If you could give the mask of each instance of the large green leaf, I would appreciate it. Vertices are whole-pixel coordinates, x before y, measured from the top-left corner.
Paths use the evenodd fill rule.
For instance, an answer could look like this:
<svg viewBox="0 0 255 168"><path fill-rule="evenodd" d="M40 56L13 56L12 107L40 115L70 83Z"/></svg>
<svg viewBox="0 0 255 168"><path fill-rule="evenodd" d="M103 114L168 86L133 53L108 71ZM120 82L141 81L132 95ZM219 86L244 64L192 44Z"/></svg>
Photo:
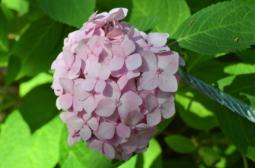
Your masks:
<svg viewBox="0 0 255 168"><path fill-rule="evenodd" d="M236 54L238 57L239 58L245 63L250 64L255 64L255 50L248 50L246 51L236 53Z"/></svg>
<svg viewBox="0 0 255 168"><path fill-rule="evenodd" d="M255 73L255 64L253 65L242 63L236 63L238 64L234 64L224 67L224 72L225 72L231 75L235 75L248 74Z"/></svg>
<svg viewBox="0 0 255 168"><path fill-rule="evenodd" d="M38 0L39 5L42 9L47 14L54 19L81 29L82 24L88 21L89 16L93 14L94 12L95 4L95 0L53 0L55 1L49 0Z"/></svg>
<svg viewBox="0 0 255 168"><path fill-rule="evenodd" d="M21 65L19 69L9 71L7 77L5 85L9 84L15 80L19 79L25 76L33 76L41 72L49 70L51 65L53 61L61 51L63 44L63 40L66 35L73 29L65 25L63 29L63 25L47 17L43 17L37 21L32 24L26 32L22 35L20 40L16 44L12 52L13 56L16 56L15 62L10 61L9 66L15 66L14 63Z"/></svg>
<svg viewBox="0 0 255 168"><path fill-rule="evenodd" d="M231 0L234 1L239 1L248 2L255 3L255 0Z"/></svg>
<svg viewBox="0 0 255 168"><path fill-rule="evenodd" d="M26 0L2 0L3 5L4 4L10 9L17 11L20 16L26 14L28 12L29 8L29 2Z"/></svg>
<svg viewBox="0 0 255 168"><path fill-rule="evenodd" d="M107 0L107 4L105 0L98 0L97 5L99 9L109 10L115 7L125 7L129 9L129 12L127 18L128 22L129 22L139 29L145 32L147 29L154 28L151 30L155 32L170 33L170 37L178 28L181 23L190 16L190 11L185 0L153 0L149 1L145 0L127 0L123 1L115 0ZM161 18L157 25L156 24L159 18ZM138 21L142 21L143 25ZM155 26L157 27L152 27Z"/></svg>
<svg viewBox="0 0 255 168"><path fill-rule="evenodd" d="M208 130L218 126L217 118L213 112L215 110L214 106L213 101L200 93L188 87L185 87L177 91L176 98L176 107L179 114L184 122L189 126L195 129L202 130Z"/></svg>
<svg viewBox="0 0 255 168"><path fill-rule="evenodd" d="M165 138L165 141L170 148L179 153L190 153L196 150L196 148L194 144L187 138L183 136L179 135L170 135Z"/></svg>
<svg viewBox="0 0 255 168"><path fill-rule="evenodd" d="M72 153L74 152L70 152L69 155L64 164L61 168L84 168L84 167L80 162L75 155L75 154Z"/></svg>
<svg viewBox="0 0 255 168"><path fill-rule="evenodd" d="M21 107L20 106L20 111L23 117L28 124L32 132L33 132L45 124L57 115L59 111L56 107L56 96L55 96L50 84L45 84L37 87L32 90L24 97L24 101Z"/></svg>
<svg viewBox="0 0 255 168"><path fill-rule="evenodd" d="M8 50L9 45L8 36L8 28L6 19L2 11L2 10L0 5L0 51L2 51L7 52Z"/></svg>
<svg viewBox="0 0 255 168"><path fill-rule="evenodd" d="M220 1L225 1L223 0L203 0L205 1L197 0L186 0L187 3L190 8L191 12L194 13L202 9L211 5L219 2Z"/></svg>
<svg viewBox="0 0 255 168"><path fill-rule="evenodd" d="M227 1L213 5L202 10L193 15L188 19L182 23L182 24L174 34L172 37L175 41L170 43L171 46L177 43L182 47L204 54L211 55L222 53L234 52L240 50L248 48L255 43L255 4L251 3L243 2L235 2ZM191 24L192 20L194 22ZM237 37L239 39L236 41Z"/></svg>
<svg viewBox="0 0 255 168"><path fill-rule="evenodd" d="M0 150L0 159L1 157L0 167L6 167L25 168L23 167L30 168L41 168L54 167L59 159L59 152L58 154L59 146L59 137L61 132L62 124L63 124L58 117L53 120L30 136L29 133L29 129L19 113L17 111L9 115L4 125L1 126L2 129L0 142L1 146L0 148L5 148Z"/></svg>
<svg viewBox="0 0 255 168"><path fill-rule="evenodd" d="M59 164L62 165L63 165L68 156L70 152L73 152L77 158L82 164L84 167L91 168L96 168L100 167L109 168L114 168L119 166L122 162L115 159L114 160L110 160L106 159L106 157L102 155L98 152L87 148L87 144L83 142L76 143L71 147L68 146L67 142L68 132L66 127L63 127L60 139L60 151L59 149L60 157Z"/></svg>
<svg viewBox="0 0 255 168"><path fill-rule="evenodd" d="M254 134L255 130L255 124L235 113L229 110L223 106L218 105L218 109L219 110L215 111L218 118L219 123L222 130L228 139L243 153L249 158L255 161L255 138ZM218 81L219 89L232 96L242 102L250 106L255 110L255 84L254 86L255 78L255 74L251 74L247 75L231 76Z"/></svg>

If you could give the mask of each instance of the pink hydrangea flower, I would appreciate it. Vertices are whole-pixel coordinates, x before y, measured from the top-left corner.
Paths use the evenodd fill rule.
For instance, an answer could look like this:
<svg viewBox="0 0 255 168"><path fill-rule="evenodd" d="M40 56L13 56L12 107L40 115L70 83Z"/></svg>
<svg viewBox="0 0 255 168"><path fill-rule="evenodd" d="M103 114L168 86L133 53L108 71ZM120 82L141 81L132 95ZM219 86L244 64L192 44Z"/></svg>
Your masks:
<svg viewBox="0 0 255 168"><path fill-rule="evenodd" d="M166 44L169 37L168 33L151 33L147 34L140 31L126 22L120 22L120 20L126 17L128 10L124 8L116 8L108 12L98 13L96 12L89 17L88 22L84 23L81 29L72 32L64 40L64 45L63 50L52 64L51 69L55 70L52 88L58 97L56 103L57 108L66 111L59 114L62 121L66 123L69 133L67 140L68 145L71 146L75 143L87 142L87 147L98 152L103 155L108 159L117 159L126 161L135 153L141 153L146 152L150 139L155 135L158 130L157 126L162 120L167 119L173 116L175 112L175 108L174 99L180 78L178 71L179 64L185 65L184 61L176 52L172 51Z"/></svg>

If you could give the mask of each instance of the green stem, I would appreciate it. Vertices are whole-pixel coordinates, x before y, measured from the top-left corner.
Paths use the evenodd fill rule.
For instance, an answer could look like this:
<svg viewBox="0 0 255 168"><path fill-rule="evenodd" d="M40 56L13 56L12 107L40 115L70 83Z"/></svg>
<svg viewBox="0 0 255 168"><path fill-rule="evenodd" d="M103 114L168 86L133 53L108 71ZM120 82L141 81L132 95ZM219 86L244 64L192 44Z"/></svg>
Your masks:
<svg viewBox="0 0 255 168"><path fill-rule="evenodd" d="M244 168L248 168L248 165L246 156L242 153L241 153L244 164Z"/></svg>

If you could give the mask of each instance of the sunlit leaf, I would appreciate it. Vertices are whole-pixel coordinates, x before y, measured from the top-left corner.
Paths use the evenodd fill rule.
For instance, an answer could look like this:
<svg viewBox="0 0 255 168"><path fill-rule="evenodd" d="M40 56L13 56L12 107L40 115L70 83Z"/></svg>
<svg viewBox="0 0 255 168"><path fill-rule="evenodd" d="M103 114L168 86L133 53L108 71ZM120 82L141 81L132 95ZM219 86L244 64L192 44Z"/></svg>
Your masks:
<svg viewBox="0 0 255 168"><path fill-rule="evenodd" d="M9 45L8 36L8 27L6 19L1 8L1 5L0 7L0 51L2 51L6 52L10 49L8 49Z"/></svg>
<svg viewBox="0 0 255 168"><path fill-rule="evenodd" d="M231 2L227 1L213 5L198 12L185 21L181 25L171 38L177 40L169 44L172 45L178 43L182 47L194 51L198 52L202 54L211 55L222 53L234 52L248 48L255 43L255 4L251 3L243 2Z"/></svg>

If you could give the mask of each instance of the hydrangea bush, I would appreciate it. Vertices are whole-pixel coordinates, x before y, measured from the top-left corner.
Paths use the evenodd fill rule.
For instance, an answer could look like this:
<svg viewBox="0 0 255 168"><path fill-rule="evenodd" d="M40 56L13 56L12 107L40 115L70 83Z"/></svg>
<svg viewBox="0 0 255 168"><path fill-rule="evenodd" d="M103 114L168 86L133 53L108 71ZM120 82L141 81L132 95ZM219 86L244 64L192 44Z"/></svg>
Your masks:
<svg viewBox="0 0 255 168"><path fill-rule="evenodd" d="M81 29L70 33L64 41L63 51L58 56L52 65L52 69L55 70L52 87L58 97L56 102L57 108L65 111L60 114L61 119L66 123L69 131L69 135L67 140L70 147L76 142L87 142L87 147L100 153L109 159L115 158L126 161L135 153L141 153L147 150L150 139L155 135L158 130L157 125L162 121L171 117L175 114L175 107L174 100L180 78L178 71L179 64L184 65L184 62L177 52L173 51L166 45L169 34L165 33L151 33L147 34L137 29L126 22L120 22L127 14L128 10L124 8L114 8L109 13L105 12L98 14L96 12L90 16L88 22L84 23Z"/></svg>

